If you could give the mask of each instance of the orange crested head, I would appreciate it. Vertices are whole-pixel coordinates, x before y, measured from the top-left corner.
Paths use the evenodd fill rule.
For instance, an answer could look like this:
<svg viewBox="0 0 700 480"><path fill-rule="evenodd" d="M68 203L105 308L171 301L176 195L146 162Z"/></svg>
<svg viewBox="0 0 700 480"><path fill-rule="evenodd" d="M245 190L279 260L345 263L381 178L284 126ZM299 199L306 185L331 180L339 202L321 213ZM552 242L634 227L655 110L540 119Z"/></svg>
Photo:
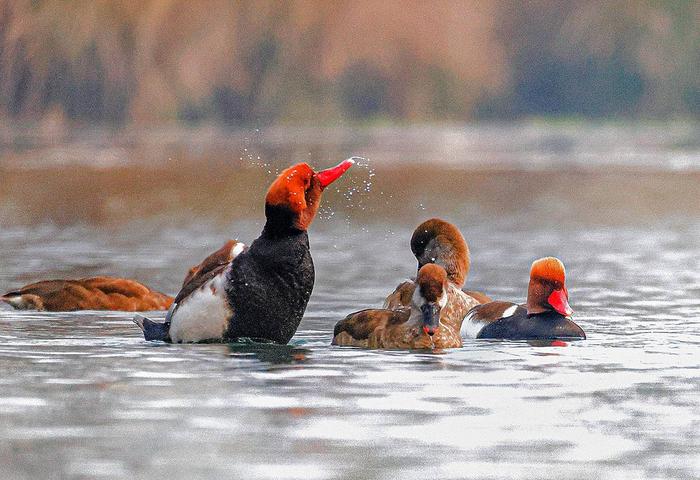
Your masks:
<svg viewBox="0 0 700 480"><path fill-rule="evenodd" d="M266 215L268 219L268 226L273 230L284 230L290 228L301 230L306 230L310 225L318 209L321 196L323 189L336 180L355 163L353 159L348 159L336 166L316 173L307 163L299 163L284 170L271 185L266 196Z"/></svg>
<svg viewBox="0 0 700 480"><path fill-rule="evenodd" d="M562 262L557 257L545 257L534 261L531 267L530 276L531 280L538 280L551 282L563 286L565 285L565 268Z"/></svg>
<svg viewBox="0 0 700 480"><path fill-rule="evenodd" d="M564 316L570 316L573 312L568 302L568 291L565 284L565 269L563 263L558 259L554 257L544 257L533 262L530 273L530 280L528 289L527 308L529 315L538 314L553 310Z"/></svg>

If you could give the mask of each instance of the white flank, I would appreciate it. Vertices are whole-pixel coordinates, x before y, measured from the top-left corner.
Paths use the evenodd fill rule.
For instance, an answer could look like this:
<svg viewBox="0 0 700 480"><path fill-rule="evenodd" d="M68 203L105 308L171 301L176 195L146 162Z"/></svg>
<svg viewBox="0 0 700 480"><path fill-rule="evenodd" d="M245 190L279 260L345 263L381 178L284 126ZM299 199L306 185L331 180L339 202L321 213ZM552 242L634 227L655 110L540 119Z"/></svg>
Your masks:
<svg viewBox="0 0 700 480"><path fill-rule="evenodd" d="M471 311L465 318L460 329L461 336L465 338L476 338L481 329L489 323L487 322L480 321L475 318L475 312ZM515 304L506 309L499 318L506 318L512 316L516 311L519 305Z"/></svg>
<svg viewBox="0 0 700 480"><path fill-rule="evenodd" d="M481 329L487 324L486 322L475 320L475 312L470 312L465 318L461 326L460 333L463 338L476 338Z"/></svg>
<svg viewBox="0 0 700 480"><path fill-rule="evenodd" d="M245 244L241 242L238 242L233 248L231 253L232 257L232 258L236 258L245 248Z"/></svg>
<svg viewBox="0 0 700 480"><path fill-rule="evenodd" d="M224 286L228 269L225 270L181 301L172 315L170 330L170 337L174 343L187 343L222 339L232 314L227 300Z"/></svg>

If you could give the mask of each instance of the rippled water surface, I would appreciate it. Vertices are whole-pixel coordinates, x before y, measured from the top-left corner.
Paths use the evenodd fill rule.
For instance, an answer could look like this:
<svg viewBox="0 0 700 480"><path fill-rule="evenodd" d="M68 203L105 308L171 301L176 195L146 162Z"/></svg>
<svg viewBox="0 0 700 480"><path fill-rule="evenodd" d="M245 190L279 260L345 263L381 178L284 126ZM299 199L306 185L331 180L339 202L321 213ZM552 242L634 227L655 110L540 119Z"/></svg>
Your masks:
<svg viewBox="0 0 700 480"><path fill-rule="evenodd" d="M275 170L299 159L324 167L354 153L370 158L324 197L324 208L309 232L317 282L306 315L291 345L168 345L144 342L130 315L118 312L39 313L0 308L0 456L3 478L297 478L301 479L552 478L697 478L700 474L700 139L696 127L551 127L519 126L373 131L211 133L154 133L144 139L127 135L53 139L10 136L3 140L0 161L0 291L40 279L108 274L135 278L166 292L175 293L188 267L231 237L250 242L262 229L262 198ZM416 272L408 241L415 224L434 215L449 219L462 229L473 253L468 285L499 299L524 300L530 262L538 256L557 255L566 263L571 304L590 339L558 347L515 342L467 340L463 348L441 352L382 352L329 346L333 324L348 312L380 303L398 282Z"/></svg>

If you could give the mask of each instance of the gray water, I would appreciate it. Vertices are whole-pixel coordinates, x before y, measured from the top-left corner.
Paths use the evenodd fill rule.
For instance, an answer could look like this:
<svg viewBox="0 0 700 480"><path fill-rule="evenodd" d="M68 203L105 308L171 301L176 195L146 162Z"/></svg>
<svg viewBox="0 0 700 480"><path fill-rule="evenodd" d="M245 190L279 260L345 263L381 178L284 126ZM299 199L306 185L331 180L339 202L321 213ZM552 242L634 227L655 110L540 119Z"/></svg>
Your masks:
<svg viewBox="0 0 700 480"><path fill-rule="evenodd" d="M20 313L0 306L0 476L4 479L69 478L288 478L292 479L559 478L697 478L700 474L700 183L700 141L694 126L654 127L513 125L370 131L335 131L318 137L306 131L208 133L203 140L193 133L104 134L77 138L46 139L12 134L3 141L0 168L0 291L40 279L105 274L131 277L174 294L188 267L231 237L250 242L262 228L262 198L275 170L300 159L324 167L354 153L370 158L370 166L357 168L324 197L324 209L309 231L317 283L304 319L291 345L168 345L145 342L127 312ZM524 300L529 264L537 257L554 254L564 260L574 319L588 333L588 340L557 346L510 341L466 340L463 348L439 352L370 351L329 346L334 323L350 311L377 305L400 281L416 272L408 241L415 224L434 215L453 221L463 231L472 251L472 268L466 285L502 300ZM90 156L114 161L90 164Z"/></svg>

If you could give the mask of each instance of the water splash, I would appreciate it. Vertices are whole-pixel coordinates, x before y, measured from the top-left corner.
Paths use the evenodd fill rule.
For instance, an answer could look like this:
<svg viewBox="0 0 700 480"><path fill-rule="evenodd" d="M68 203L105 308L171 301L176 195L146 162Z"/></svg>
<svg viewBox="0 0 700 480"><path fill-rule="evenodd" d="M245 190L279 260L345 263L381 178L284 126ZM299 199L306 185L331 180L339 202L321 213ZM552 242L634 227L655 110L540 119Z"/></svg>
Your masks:
<svg viewBox="0 0 700 480"><path fill-rule="evenodd" d="M354 156L349 158L355 162L355 166L343 180L333 187L337 193L341 194L343 198L344 222L348 227L352 227L355 222L353 222L353 214L359 211L368 212L373 212L372 204L370 201L370 197L372 190L373 178L376 174L369 159L364 157ZM337 203L335 207L328 203L323 203L319 210L318 216L323 219L327 220L336 217ZM367 228L363 223L360 229L364 232L368 232Z"/></svg>

